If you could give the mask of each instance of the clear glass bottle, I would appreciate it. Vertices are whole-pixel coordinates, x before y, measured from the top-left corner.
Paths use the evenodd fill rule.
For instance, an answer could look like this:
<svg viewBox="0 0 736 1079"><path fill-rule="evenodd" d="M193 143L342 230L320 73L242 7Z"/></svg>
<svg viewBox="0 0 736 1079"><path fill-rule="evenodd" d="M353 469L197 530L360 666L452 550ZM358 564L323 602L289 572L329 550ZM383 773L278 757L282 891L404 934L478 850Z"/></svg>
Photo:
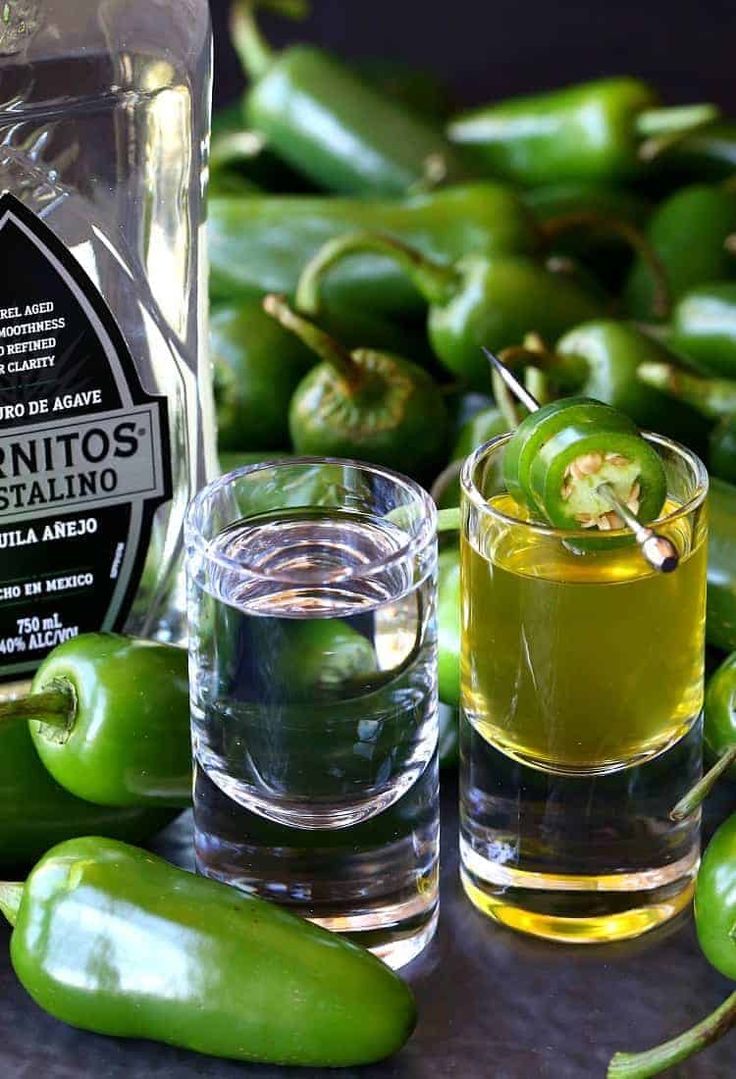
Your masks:
<svg viewBox="0 0 736 1079"><path fill-rule="evenodd" d="M117 629L177 641L183 636L182 527L186 504L214 469L214 415L206 356L206 251L204 226L211 87L211 33L207 0L8 0L0 6L0 260L7 270L0 279L0 696L14 692L56 642L92 629Z"/></svg>

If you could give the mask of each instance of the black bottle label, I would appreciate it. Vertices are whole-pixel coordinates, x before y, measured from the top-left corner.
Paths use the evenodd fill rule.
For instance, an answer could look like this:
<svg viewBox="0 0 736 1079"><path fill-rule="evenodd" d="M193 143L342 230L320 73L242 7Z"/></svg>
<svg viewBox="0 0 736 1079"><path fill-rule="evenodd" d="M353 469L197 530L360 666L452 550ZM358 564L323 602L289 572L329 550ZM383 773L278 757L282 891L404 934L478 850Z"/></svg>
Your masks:
<svg viewBox="0 0 736 1079"><path fill-rule="evenodd" d="M8 193L0 198L0 475L0 682L29 675L56 644L87 631L121 629L139 585L156 508L172 497L166 398L145 393L124 338L95 284L46 224Z"/></svg>

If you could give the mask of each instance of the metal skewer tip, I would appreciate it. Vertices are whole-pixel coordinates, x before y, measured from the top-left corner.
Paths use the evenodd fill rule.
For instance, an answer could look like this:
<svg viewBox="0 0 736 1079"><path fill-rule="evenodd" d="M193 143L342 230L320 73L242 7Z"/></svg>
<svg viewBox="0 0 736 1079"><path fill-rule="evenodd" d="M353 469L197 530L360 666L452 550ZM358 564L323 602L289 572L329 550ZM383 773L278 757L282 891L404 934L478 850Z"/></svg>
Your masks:
<svg viewBox="0 0 736 1079"><path fill-rule="evenodd" d="M504 363L491 351L484 347L481 349L497 373L522 404L531 412L539 411L540 404Z"/></svg>
<svg viewBox="0 0 736 1079"><path fill-rule="evenodd" d="M628 528L632 531L646 561L656 570L666 573L675 571L679 564L679 552L671 541L641 523L635 515L617 496L611 484L605 483L598 486L598 492L603 495ZM539 403L503 362L489 349L482 347L483 352L499 376L522 404L531 412L536 412L540 407Z"/></svg>

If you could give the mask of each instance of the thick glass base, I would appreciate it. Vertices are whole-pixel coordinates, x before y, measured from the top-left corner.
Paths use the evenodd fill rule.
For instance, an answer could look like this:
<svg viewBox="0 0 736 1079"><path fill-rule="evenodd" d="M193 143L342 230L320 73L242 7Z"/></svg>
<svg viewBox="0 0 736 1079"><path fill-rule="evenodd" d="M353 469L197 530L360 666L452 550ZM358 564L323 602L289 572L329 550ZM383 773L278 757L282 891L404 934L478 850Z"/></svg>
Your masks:
<svg viewBox="0 0 736 1079"><path fill-rule="evenodd" d="M476 858L466 860L461 873L463 888L473 904L485 914L507 927L535 936L566 943L605 943L637 937L674 917L686 908L692 899L699 855L695 852L686 865L676 866L676 879L642 889L638 875L622 875L616 882L616 889L608 892L605 878L580 878L581 891L569 891L569 880L564 877L540 874L534 888L495 882L492 862L480 867ZM468 861L485 871L487 875L479 875L468 868Z"/></svg>
<svg viewBox="0 0 736 1079"><path fill-rule="evenodd" d="M460 856L462 885L476 908L506 926L541 938L570 943L598 943L637 937L679 914L691 901L699 858L699 813L678 824L669 819L669 811L701 774L701 721L673 747L649 761L608 775L566 777L525 766L496 750L463 719Z"/></svg>
<svg viewBox="0 0 736 1079"><path fill-rule="evenodd" d="M197 763L194 767L195 852L198 872L279 904L366 947L396 970L415 958L430 941L436 929L439 905L439 826L437 791L438 779L436 756L416 783L400 800L368 821L338 829L298 829L265 819L228 798Z"/></svg>

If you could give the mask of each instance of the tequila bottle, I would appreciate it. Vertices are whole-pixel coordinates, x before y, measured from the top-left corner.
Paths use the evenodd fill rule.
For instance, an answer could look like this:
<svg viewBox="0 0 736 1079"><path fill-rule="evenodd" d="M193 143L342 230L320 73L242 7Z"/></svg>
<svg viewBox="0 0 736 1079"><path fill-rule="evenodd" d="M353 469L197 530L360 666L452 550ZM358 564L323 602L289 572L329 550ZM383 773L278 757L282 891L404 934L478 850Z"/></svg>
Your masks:
<svg viewBox="0 0 736 1079"><path fill-rule="evenodd" d="M181 580L183 516L187 503L214 468L214 417L206 358L206 257L204 227L211 84L211 30L205 0L7 0L0 6L0 362L0 696L14 692L55 644L88 630L118 630L175 641L183 639L184 623Z"/></svg>

